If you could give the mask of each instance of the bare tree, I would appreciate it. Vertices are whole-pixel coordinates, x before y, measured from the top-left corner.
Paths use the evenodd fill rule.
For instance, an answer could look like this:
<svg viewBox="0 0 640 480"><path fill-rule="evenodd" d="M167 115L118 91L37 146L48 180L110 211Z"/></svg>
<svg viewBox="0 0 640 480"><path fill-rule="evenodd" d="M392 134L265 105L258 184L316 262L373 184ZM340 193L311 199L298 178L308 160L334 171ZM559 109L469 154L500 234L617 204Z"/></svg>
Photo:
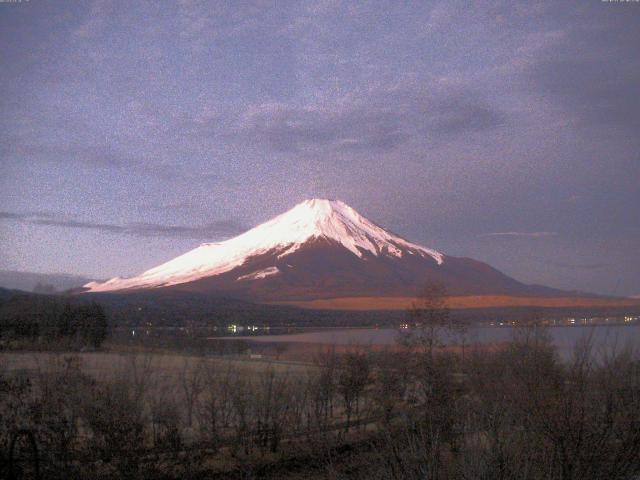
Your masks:
<svg viewBox="0 0 640 480"><path fill-rule="evenodd" d="M233 384L233 379L238 376L238 371L229 364L221 369L216 368L210 364L206 369L204 379L203 394L204 398L199 407L200 426L206 442L213 450L217 452L223 441L226 432L230 427L233 411L233 394L232 390Z"/></svg>
<svg viewBox="0 0 640 480"><path fill-rule="evenodd" d="M91 454L96 456L103 461L114 465L120 478L137 478L139 462L139 449L144 443L144 431L145 425L142 402L135 394L130 382L122 379L117 379L110 382L99 384L92 392L92 396L86 399L84 418L92 433L89 445Z"/></svg>
<svg viewBox="0 0 640 480"><path fill-rule="evenodd" d="M188 427L192 427L193 423L194 410L198 399L203 389L204 380L203 376L204 372L202 359L194 360L189 357L185 357L183 361L183 365L180 378L183 393L185 401L184 403L186 411L186 422Z"/></svg>
<svg viewBox="0 0 640 480"><path fill-rule="evenodd" d="M246 378L242 375L238 375L234 380L231 386L233 413L232 425L234 430L234 437L232 445L232 453L235 455L242 454L247 455L251 454L253 448L252 435L251 435L253 415L252 408L252 387Z"/></svg>
<svg viewBox="0 0 640 480"><path fill-rule="evenodd" d="M121 377L129 381L135 397L137 401L142 401L146 393L153 381L155 372L153 365L154 355L149 350L141 354L134 353L126 355L122 373L120 372Z"/></svg>
<svg viewBox="0 0 640 480"><path fill-rule="evenodd" d="M408 311L409 329L401 334L401 343L411 348L427 352L429 356L433 356L434 350L442 345L445 334L451 330L450 313L447 303L447 290L442 284L428 284L414 301Z"/></svg>
<svg viewBox="0 0 640 480"><path fill-rule="evenodd" d="M350 351L344 355L338 377L338 387L342 396L346 417L346 422L345 431L349 430L352 417L355 413L356 419L359 419L360 407L360 400L366 386L370 383L371 376L369 361L367 354L361 351Z"/></svg>
<svg viewBox="0 0 640 480"><path fill-rule="evenodd" d="M377 406L382 415L384 428L388 428L395 413L403 407L409 381L409 373L406 367L408 364L407 359L404 353L394 352L384 352L376 358L374 377L374 385L372 395L373 401Z"/></svg>
<svg viewBox="0 0 640 480"><path fill-rule="evenodd" d="M167 449L172 452L176 452L182 447L182 439L180 429L180 411L177 403L170 392L157 392L151 397L149 403L150 417L152 429L153 444L156 449L164 450Z"/></svg>
<svg viewBox="0 0 640 480"><path fill-rule="evenodd" d="M277 374L271 366L267 371L261 374L255 387L254 403L255 401L254 415L255 429L254 433L262 454L268 448L273 452L277 451L287 423L287 417L291 404L289 397L290 393L287 376L283 374Z"/></svg>

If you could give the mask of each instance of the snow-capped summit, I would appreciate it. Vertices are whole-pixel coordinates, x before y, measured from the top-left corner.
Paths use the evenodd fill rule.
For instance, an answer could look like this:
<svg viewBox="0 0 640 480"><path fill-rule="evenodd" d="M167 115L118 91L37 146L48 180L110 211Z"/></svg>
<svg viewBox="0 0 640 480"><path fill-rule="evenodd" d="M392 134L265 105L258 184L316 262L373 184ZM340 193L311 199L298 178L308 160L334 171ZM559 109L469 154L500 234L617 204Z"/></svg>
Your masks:
<svg viewBox="0 0 640 480"><path fill-rule="evenodd" d="M85 285L87 289L94 292L171 286L221 274L245 264L247 260L270 252L275 254L277 259L282 259L294 253L308 242L320 240L330 241L340 245L359 258L364 255L400 257L404 255L414 255L432 259L439 265L443 263L443 255L436 251L409 242L388 232L362 216L351 207L339 200L311 199L302 202L286 212L234 238L221 242L204 244L181 256L132 278L125 279L117 277L103 283L92 282ZM277 266L271 266L263 272L254 272L240 276L239 280L264 278L279 273Z"/></svg>
<svg viewBox="0 0 640 480"><path fill-rule="evenodd" d="M359 257L368 252L376 256L380 254L386 254L399 257L406 251L413 254L429 255L441 264L443 256L439 252L416 245L389 233L362 216L351 207L339 200L311 199L296 205L293 209L254 229L247 233L255 232L260 235L267 234L269 239L280 245L292 245L281 256L285 255L294 251L302 244L311 238L323 238L333 240L339 243Z"/></svg>

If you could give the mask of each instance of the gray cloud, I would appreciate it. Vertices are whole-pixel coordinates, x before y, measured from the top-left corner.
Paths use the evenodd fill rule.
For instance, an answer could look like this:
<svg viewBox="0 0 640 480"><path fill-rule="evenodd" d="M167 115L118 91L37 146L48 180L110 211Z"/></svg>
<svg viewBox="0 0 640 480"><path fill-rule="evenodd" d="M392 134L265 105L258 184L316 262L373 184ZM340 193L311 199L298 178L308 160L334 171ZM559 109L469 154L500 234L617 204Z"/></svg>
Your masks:
<svg viewBox="0 0 640 480"><path fill-rule="evenodd" d="M532 65L528 72L531 78L545 91L557 98L568 108L577 113L581 121L590 124L610 124L636 130L640 129L640 74L636 71L625 72L620 66L612 62L554 59L546 59Z"/></svg>
<svg viewBox="0 0 640 480"><path fill-rule="evenodd" d="M397 113L378 111L364 107L333 112L323 112L319 110L276 104L262 105L247 114L245 133L265 143L274 150L294 152L305 146L329 147L336 149L362 149L378 151L391 149L397 145L402 137Z"/></svg>
<svg viewBox="0 0 640 480"><path fill-rule="evenodd" d="M134 223L123 225L81 221L58 218L54 218L50 213L28 213L0 212L0 219L17 221L28 224L52 227L59 227L73 229L92 230L105 233L115 233L146 237L152 237L157 236L166 237L206 239L228 237L244 232L248 227L233 220L219 220L200 226L185 226L165 225L153 223Z"/></svg>
<svg viewBox="0 0 640 480"><path fill-rule="evenodd" d="M439 134L454 136L468 132L487 130L503 125L507 119L506 114L478 98L474 98L466 93L456 96L451 96L435 102L432 115L427 120L427 130Z"/></svg>
<svg viewBox="0 0 640 480"><path fill-rule="evenodd" d="M492 129L503 125L507 120L506 114L488 102L471 89L459 88L444 89L436 86L430 90L414 85L410 85L402 89L394 88L382 89L360 98L345 98L326 106L300 106L278 103L264 104L248 109L240 121L240 132L267 145L273 150L283 152L296 152L304 148L327 148L339 151L360 150L374 153L392 150L404 142L426 137L432 142L449 141L456 137L470 132Z"/></svg>
<svg viewBox="0 0 640 480"><path fill-rule="evenodd" d="M613 9L601 2L589 4L584 21L574 25L561 40L540 50L523 71L524 80L540 94L554 99L575 115L578 121L584 124L603 126L610 125L633 131L640 129L640 64L637 53L637 46L640 41L640 31L638 24L637 9Z"/></svg>

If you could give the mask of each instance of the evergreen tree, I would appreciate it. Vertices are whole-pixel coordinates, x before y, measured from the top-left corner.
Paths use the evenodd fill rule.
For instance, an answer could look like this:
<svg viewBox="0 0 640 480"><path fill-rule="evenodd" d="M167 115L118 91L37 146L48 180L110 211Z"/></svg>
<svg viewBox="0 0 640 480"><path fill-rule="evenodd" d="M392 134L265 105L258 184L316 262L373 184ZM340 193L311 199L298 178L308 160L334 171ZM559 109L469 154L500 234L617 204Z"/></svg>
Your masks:
<svg viewBox="0 0 640 480"><path fill-rule="evenodd" d="M94 347L98 348L107 337L108 323L106 315L102 306L94 302L90 307L91 314L90 319L87 339Z"/></svg>
<svg viewBox="0 0 640 480"><path fill-rule="evenodd" d="M74 318L75 314L70 304L67 302L63 308L57 319L57 335L63 337L72 336L75 332L74 328L75 326L75 320Z"/></svg>

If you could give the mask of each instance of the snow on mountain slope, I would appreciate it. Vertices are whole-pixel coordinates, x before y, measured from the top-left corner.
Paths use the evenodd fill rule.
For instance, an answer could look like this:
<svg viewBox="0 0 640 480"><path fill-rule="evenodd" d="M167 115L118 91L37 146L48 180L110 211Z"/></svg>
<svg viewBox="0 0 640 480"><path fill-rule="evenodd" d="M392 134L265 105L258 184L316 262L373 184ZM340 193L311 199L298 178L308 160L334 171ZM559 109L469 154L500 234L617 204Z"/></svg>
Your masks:
<svg viewBox="0 0 640 480"><path fill-rule="evenodd" d="M402 257L407 254L434 259L438 266L443 263L444 257L441 253L409 242L386 231L360 215L353 209L341 201L320 199L313 199L302 202L287 212L236 237L219 243L206 243L189 252L155 268L149 270L136 277L125 279L117 277L103 283L92 282L85 285L86 290L94 292L161 287L185 283L227 272L241 265L249 258L269 252L276 252L278 259L291 254L307 242L317 239L328 239L340 244L354 255L361 258L366 253L376 256ZM239 278L239 280L261 279L278 273L276 266Z"/></svg>
<svg viewBox="0 0 640 480"><path fill-rule="evenodd" d="M250 274L240 276L236 279L240 281L243 280L254 280L263 279L269 276L275 275L281 272L277 267L268 267L268 268L254 272Z"/></svg>

